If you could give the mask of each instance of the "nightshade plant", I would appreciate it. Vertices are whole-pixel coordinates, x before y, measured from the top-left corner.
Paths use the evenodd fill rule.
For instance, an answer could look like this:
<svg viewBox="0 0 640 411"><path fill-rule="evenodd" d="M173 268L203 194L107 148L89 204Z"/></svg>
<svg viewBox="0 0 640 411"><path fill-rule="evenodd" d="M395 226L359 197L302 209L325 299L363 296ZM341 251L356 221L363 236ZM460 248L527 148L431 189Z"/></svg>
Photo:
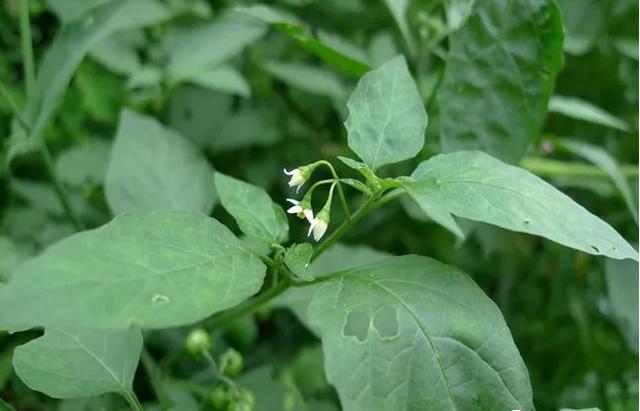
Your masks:
<svg viewBox="0 0 640 411"><path fill-rule="evenodd" d="M448 65L438 92L443 152L422 159L407 175L395 174L387 166L416 158L423 151L429 119L421 92L403 55L391 56L375 67L366 66L315 38L290 16L264 6L238 7L210 31L240 30L228 40L248 43L263 35L269 25L291 36L314 54L361 77L344 106L336 97L337 109L346 113L344 124L351 156L319 157L307 164L280 164L282 184L289 185L289 196L274 199L261 187L216 170L193 142L145 113L122 109L103 180L106 203L115 217L106 224L87 231L69 203L62 204L78 230L16 267L0 289L0 330L14 333L41 328L45 333L14 348L12 366L25 385L54 398L69 399L117 393L136 411L144 408L132 384L141 355L160 409L191 409L180 400L180 384L160 376L142 336L197 324L188 335L186 349L209 367L212 390L189 387L208 401L195 406L226 410L250 410L263 407L239 376L244 358L231 347L216 359L210 332L272 307L288 307L321 342L326 379L336 390L341 408L347 411L398 410L535 410L529 374L500 310L471 277L459 269L423 255L356 254L329 269L316 262L344 246L337 243L373 213L401 201L463 241L466 235L460 221L474 221L533 235L588 254L616 260L638 260L638 253L614 228L538 176L509 162L519 159L544 118L555 77L561 66L561 27L559 11L551 0L478 1L449 43ZM124 29L135 29L170 19L170 11L153 0L113 0L90 10L66 25L42 61L38 76L30 80L25 110L15 109L14 136L8 151L9 159L37 150L49 156L42 136L76 66L100 39ZM233 86L234 70L207 76L193 69L219 67L234 51L232 45L215 57L194 53L188 33L176 34L166 73L157 74L173 85L185 81ZM280 404L283 409L326 409L295 396ZM399 1L388 4L403 36L409 36ZM229 226L210 216L217 200L235 222ZM518 81L501 84L505 77L491 75L494 65L519 74ZM494 86L498 94L480 108L477 93ZM478 42L497 42L501 46L471 53L469 46ZM509 110L499 121L482 111ZM26 71L33 70L31 58L25 53ZM490 20L504 29L494 34ZM500 20L503 12L511 13L509 22ZM28 28L23 27L23 39L29 44ZM466 116L474 118L469 123L455 120ZM503 10L507 3L516 3L510 11ZM408 50L418 46L407 39ZM527 31L520 39L512 32Z"/></svg>

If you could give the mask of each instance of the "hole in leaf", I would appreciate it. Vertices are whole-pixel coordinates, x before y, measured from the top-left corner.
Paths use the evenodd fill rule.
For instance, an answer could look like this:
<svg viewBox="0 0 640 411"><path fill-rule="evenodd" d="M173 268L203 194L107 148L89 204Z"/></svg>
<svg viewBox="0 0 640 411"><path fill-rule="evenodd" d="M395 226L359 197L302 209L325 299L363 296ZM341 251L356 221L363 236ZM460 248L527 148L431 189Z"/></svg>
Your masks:
<svg viewBox="0 0 640 411"><path fill-rule="evenodd" d="M373 324L375 329L380 335L382 339L391 339L397 337L399 334L399 323L396 309L390 306L386 305L380 308L374 315Z"/></svg>
<svg viewBox="0 0 640 411"><path fill-rule="evenodd" d="M598 248L596 246L592 245L589 246L594 250L594 251L598 253L600 252Z"/></svg>
<svg viewBox="0 0 640 411"><path fill-rule="evenodd" d="M154 294L152 298L151 297L151 302L154 304L162 304L170 302L170 298L165 295L159 294Z"/></svg>
<svg viewBox="0 0 640 411"><path fill-rule="evenodd" d="M524 224L528 224L527 225L531 223L531 220L527 218L524 219Z"/></svg>
<svg viewBox="0 0 640 411"><path fill-rule="evenodd" d="M347 337L351 336L362 342L366 340L368 336L370 321L369 316L365 313L361 311L353 311L348 313L345 324L343 328L343 335Z"/></svg>

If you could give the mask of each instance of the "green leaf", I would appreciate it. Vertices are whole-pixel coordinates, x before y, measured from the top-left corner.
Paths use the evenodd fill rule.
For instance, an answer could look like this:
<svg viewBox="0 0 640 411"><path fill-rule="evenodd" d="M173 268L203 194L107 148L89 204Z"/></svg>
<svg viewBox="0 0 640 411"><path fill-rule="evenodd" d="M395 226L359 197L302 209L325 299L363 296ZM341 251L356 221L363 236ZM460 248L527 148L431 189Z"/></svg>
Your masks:
<svg viewBox="0 0 640 411"><path fill-rule="evenodd" d="M607 284L608 294L614 317L630 349L638 354L639 332L638 328L639 318L638 314L639 306L638 296L639 276L639 268L638 263L630 260L615 260L607 259L605 263L605 276Z"/></svg>
<svg viewBox="0 0 640 411"><path fill-rule="evenodd" d="M531 389L527 371L499 309L465 273L426 257L408 255L390 258L381 262L334 275L318 289L308 309L309 320L321 336L325 358L325 369L328 379L337 389L343 409L353 411L378 409L393 410L404 409L427 410L533 410Z"/></svg>
<svg viewBox="0 0 640 411"><path fill-rule="evenodd" d="M282 138L277 125L277 116L272 107L266 105L262 106L241 109L233 114L234 115L224 122L211 140L208 147L213 153L243 149L252 146L268 146L273 144Z"/></svg>
<svg viewBox="0 0 640 411"><path fill-rule="evenodd" d="M104 180L108 163L111 148L110 144L101 139L92 139L81 144L73 146L60 154L56 160L56 171L61 182L75 187L92 186L102 185Z"/></svg>
<svg viewBox="0 0 640 411"><path fill-rule="evenodd" d="M230 59L239 53L247 46L255 42L265 34L266 30L264 25L251 18L235 13L224 14L218 21L199 26L190 25L185 27L175 29L169 34L165 43L165 48L169 55L169 61L167 71L170 77L175 81L185 77L191 73L201 72L204 68L212 68Z"/></svg>
<svg viewBox="0 0 640 411"><path fill-rule="evenodd" d="M622 195L636 223L638 223L638 211L628 182L614 158L605 150L597 146L575 140L562 139L558 141L561 146L574 154L583 158L591 162L605 172L611 179L616 187Z"/></svg>
<svg viewBox="0 0 640 411"><path fill-rule="evenodd" d="M472 220L484 222L512 230L542 236L558 243L587 253L619 259L630 258L637 260L638 254L613 228L546 182L525 170L501 162L482 152L462 151L456 153L437 155L421 163L410 177L414 182L405 183L411 194L421 206L426 204L442 213L448 213Z"/></svg>
<svg viewBox="0 0 640 411"><path fill-rule="evenodd" d="M303 243L301 244L295 244L287 250L284 257L284 261L287 267L297 276L304 281L312 281L315 277L314 270L310 263L313 253L313 246L308 243Z"/></svg>
<svg viewBox="0 0 640 411"><path fill-rule="evenodd" d="M40 143L41 135L52 119L61 97L68 85L75 70L92 47L111 34L118 31L142 27L160 22L170 17L168 10L160 3L154 0L115 0L91 9L87 14L63 27L41 62L36 82L34 96L28 102L24 118L31 127L31 133L25 137L18 136L11 143L7 157L9 161L16 156L34 150Z"/></svg>
<svg viewBox="0 0 640 411"><path fill-rule="evenodd" d="M349 115L345 123L348 133L348 145L373 171L383 165L397 162L414 157L423 148L427 119L427 115L421 98L409 71L404 57L398 56L363 76L348 101Z"/></svg>
<svg viewBox="0 0 640 411"><path fill-rule="evenodd" d="M310 268L316 278L336 272L374 263L388 258L390 254L364 246L349 246L337 243L320 256L317 260L313 262ZM307 328L313 332L308 320L307 311L308 306L318 286L317 284L301 287L291 287L271 302L272 307L285 307L292 311L296 316Z"/></svg>
<svg viewBox="0 0 640 411"><path fill-rule="evenodd" d="M115 214L158 209L210 212L214 204L215 196L213 181L213 171L203 154L186 139L174 131L165 127L154 119L126 110L121 115L118 130L113 144L110 162L106 173L105 190L108 203Z"/></svg>
<svg viewBox="0 0 640 411"><path fill-rule="evenodd" d="M404 186L406 190L426 216L438 224L442 226L455 235L460 239L464 239L466 237L464 233L448 210L433 202L429 197L425 195L422 189L414 184L405 184ZM411 214L412 210L408 212Z"/></svg>
<svg viewBox="0 0 640 411"><path fill-rule="evenodd" d="M32 389L42 392L51 397L64 399L95 396L111 392L122 394L131 390L143 343L142 335L139 329L111 330L62 330L46 329L43 336L17 347L14 352L13 363L16 374Z"/></svg>
<svg viewBox="0 0 640 411"><path fill-rule="evenodd" d="M337 156L338 159L347 166L352 169L359 172L366 179L367 183L374 186L379 185L379 179L371 169L365 164L347 157Z"/></svg>
<svg viewBox="0 0 640 411"><path fill-rule="evenodd" d="M562 25L560 12L552 0L486 0L475 2L474 10L464 25L449 37L449 48L443 80L437 94L441 117L441 145L444 152L475 149L484 151L504 161L515 163L525 152L531 140L537 138L545 118L547 103L557 74L562 66Z"/></svg>
<svg viewBox="0 0 640 411"><path fill-rule="evenodd" d="M370 67L364 62L358 60L358 55L348 55L343 52L317 39L305 25L298 19L290 14L265 5L260 4L246 7L236 7L234 10L241 13L249 15L270 25L289 36L300 43L304 48L313 54L342 71L355 76L360 76L367 72Z"/></svg>
<svg viewBox="0 0 640 411"><path fill-rule="evenodd" d="M251 93L248 82L239 71L229 65L223 65L212 68L204 69L201 71L190 73L181 78L180 81L186 81L197 85L226 93L238 95L244 97L249 97Z"/></svg>
<svg viewBox="0 0 640 411"><path fill-rule="evenodd" d="M581 0L556 0L562 12L563 20L564 36L563 49L569 54L578 55L582 55L588 52L602 35L604 27L603 26L607 15L606 4L601 2L585 2Z"/></svg>
<svg viewBox="0 0 640 411"><path fill-rule="evenodd" d="M333 72L323 68L312 65L299 63L289 63L274 61L270 61L265 63L263 68L274 77L293 87L312 94L326 96L337 102L342 102L346 94L346 89L337 75Z"/></svg>
<svg viewBox="0 0 640 411"><path fill-rule="evenodd" d="M12 241L8 238L0 236L0 283L9 279L14 269L23 261L27 259L27 252L19 247Z"/></svg>
<svg viewBox="0 0 640 411"><path fill-rule="evenodd" d="M416 48L414 39L409 28L407 17L410 5L410 0L383 0L389 9L404 39L411 54L415 54Z"/></svg>
<svg viewBox="0 0 640 411"><path fill-rule="evenodd" d="M589 102L575 97L568 97L557 95L553 95L549 102L549 111L561 114L574 119L584 121L627 132L631 132L629 125L623 120L618 118Z"/></svg>
<svg viewBox="0 0 640 411"><path fill-rule="evenodd" d="M9 282L0 288L0 329L22 329L36 326L62 328L127 328L133 325L143 328L163 328L188 324L203 319L216 312L232 307L257 292L262 284L265 268L259 259L241 247L240 241L224 226L214 219L195 213L172 211L156 211L121 215L101 228L76 234L61 241L48 249L41 255L19 266Z"/></svg>
<svg viewBox="0 0 640 411"><path fill-rule="evenodd" d="M285 213L279 205L275 204L264 190L256 186L217 172L215 176L215 184L223 207L234 217L240 228L245 234L269 243L280 243L286 241L288 237L288 224Z"/></svg>

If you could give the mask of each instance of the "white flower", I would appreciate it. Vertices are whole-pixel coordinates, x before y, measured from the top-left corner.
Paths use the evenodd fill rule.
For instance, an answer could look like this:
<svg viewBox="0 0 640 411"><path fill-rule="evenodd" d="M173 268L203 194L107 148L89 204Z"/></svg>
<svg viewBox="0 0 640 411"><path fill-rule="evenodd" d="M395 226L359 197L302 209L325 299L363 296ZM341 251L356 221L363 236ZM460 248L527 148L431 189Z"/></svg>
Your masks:
<svg viewBox="0 0 640 411"><path fill-rule="evenodd" d="M302 172L301 168L297 168L291 171L288 171L284 168L284 173L289 176L291 177L288 183L289 188L290 187L297 187L296 192L298 192L301 187L306 181L306 179Z"/></svg>
<svg viewBox="0 0 640 411"><path fill-rule="evenodd" d="M305 218L311 223L313 219L313 211L309 208L305 208L299 204L301 203L294 199L285 199L289 202L294 205L288 209L287 208L287 213L292 214L296 214L300 219Z"/></svg>
<svg viewBox="0 0 640 411"><path fill-rule="evenodd" d="M328 227L328 222L321 218L315 217L311 222L308 234L309 237L313 232L313 237L315 241L319 241L326 232Z"/></svg>

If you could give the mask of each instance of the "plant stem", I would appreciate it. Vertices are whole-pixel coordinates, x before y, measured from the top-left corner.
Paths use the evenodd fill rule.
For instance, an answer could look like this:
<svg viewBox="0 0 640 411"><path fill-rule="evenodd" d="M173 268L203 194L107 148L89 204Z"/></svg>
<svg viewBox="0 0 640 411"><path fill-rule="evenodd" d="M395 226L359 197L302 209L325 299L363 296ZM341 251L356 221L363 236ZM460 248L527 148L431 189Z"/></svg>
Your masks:
<svg viewBox="0 0 640 411"><path fill-rule="evenodd" d="M291 280L289 277L285 276L276 286L269 289L256 297L226 311L224 311L213 317L208 321L207 326L211 328L217 328L225 325L230 321L234 319L254 312L264 304L279 295L291 286Z"/></svg>
<svg viewBox="0 0 640 411"><path fill-rule="evenodd" d="M45 143L43 142L40 147L40 152L48 174L54 187L54 189L62 205L67 217L77 231L83 231L84 226L74 213L68 197L65 192L55 170L51 155Z"/></svg>
<svg viewBox="0 0 640 411"><path fill-rule="evenodd" d="M160 404L169 407L173 402L164 388L159 368L152 356L144 346L140 357L141 358L143 366L147 374L151 386Z"/></svg>
<svg viewBox="0 0 640 411"><path fill-rule="evenodd" d="M333 166L330 162L321 159L320 163L325 165L329 168L334 178L338 183L337 187L340 201L346 216L347 220L351 220L351 215L346 198L343 191L340 180Z"/></svg>
<svg viewBox="0 0 640 411"><path fill-rule="evenodd" d="M31 31L29 17L29 7L28 0L20 0L20 29L26 93L28 98L32 98L35 87L35 69L32 45ZM52 182L56 193L69 220L77 231L85 229L73 211L70 202L60 182L54 167L51 155L45 142L41 141L39 145L39 149L48 175ZM1 86L0 92L9 105L19 123L28 137L31 133L31 127L27 121L23 118L19 109L4 86Z"/></svg>
<svg viewBox="0 0 640 411"><path fill-rule="evenodd" d="M608 178L608 175L598 167L583 163L577 162L569 162L537 157L526 157L521 160L520 166L540 176L553 177L581 177L604 178ZM625 177L638 177L638 170L637 166L627 165L621 165L620 168Z"/></svg>
<svg viewBox="0 0 640 411"><path fill-rule="evenodd" d="M122 395L133 411L144 411L144 409L135 394L132 390L128 390L124 392L123 391Z"/></svg>
<svg viewBox="0 0 640 411"><path fill-rule="evenodd" d="M32 98L35 87L35 70L30 23L29 8L29 0L20 0L20 23L21 43L25 82L25 89L27 98Z"/></svg>
<svg viewBox="0 0 640 411"><path fill-rule="evenodd" d="M377 200L377 196L371 196L352 216L351 218L346 220L323 241L319 246L315 248L311 261L313 261L332 245L354 224L364 217Z"/></svg>

